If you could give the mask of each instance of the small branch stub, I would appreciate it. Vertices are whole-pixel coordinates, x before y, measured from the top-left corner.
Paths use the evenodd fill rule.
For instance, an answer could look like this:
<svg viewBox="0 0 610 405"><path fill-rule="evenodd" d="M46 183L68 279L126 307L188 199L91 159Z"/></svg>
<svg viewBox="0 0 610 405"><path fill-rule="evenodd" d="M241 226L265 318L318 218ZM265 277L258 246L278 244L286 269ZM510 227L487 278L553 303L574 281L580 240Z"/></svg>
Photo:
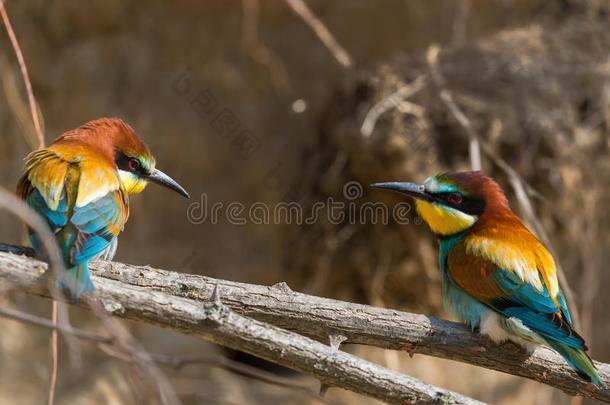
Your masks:
<svg viewBox="0 0 610 405"><path fill-rule="evenodd" d="M204 312L205 316L204 321L211 324L221 325L226 318L230 315L230 309L226 306L222 304L221 299L220 287L218 283L216 283L212 297L212 304L204 304Z"/></svg>

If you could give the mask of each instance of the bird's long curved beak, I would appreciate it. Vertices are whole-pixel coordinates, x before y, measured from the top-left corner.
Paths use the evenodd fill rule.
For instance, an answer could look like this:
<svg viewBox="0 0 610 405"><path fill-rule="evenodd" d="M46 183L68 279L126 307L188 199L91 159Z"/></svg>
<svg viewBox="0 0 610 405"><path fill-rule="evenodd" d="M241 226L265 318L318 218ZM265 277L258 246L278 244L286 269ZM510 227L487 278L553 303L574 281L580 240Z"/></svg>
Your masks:
<svg viewBox="0 0 610 405"><path fill-rule="evenodd" d="M414 183L404 182L384 182L382 183L375 183L370 185L370 187L381 189L385 189L394 191L402 193L417 199L428 201L433 201L434 199L430 194L426 193L424 185Z"/></svg>
<svg viewBox="0 0 610 405"><path fill-rule="evenodd" d="M165 187L170 189L187 198L190 198L189 193L178 183L169 176L156 168L150 175L146 177L147 180Z"/></svg>

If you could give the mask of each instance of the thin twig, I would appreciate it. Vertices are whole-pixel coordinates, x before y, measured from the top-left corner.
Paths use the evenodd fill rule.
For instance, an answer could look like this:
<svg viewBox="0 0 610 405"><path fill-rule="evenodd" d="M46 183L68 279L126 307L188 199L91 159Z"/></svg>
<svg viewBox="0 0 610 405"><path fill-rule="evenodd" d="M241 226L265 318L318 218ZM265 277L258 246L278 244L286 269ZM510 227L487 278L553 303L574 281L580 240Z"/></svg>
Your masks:
<svg viewBox="0 0 610 405"><path fill-rule="evenodd" d="M48 226L41 217L21 200L11 193L0 187L0 209L3 208L14 214L30 227L39 236L46 251L49 260L51 264L51 271L55 276L48 279L48 286L54 300L53 311L53 318L56 323L59 314L56 302L60 295L55 286L56 275L63 269L63 260L55 239ZM54 400L57 377L58 353L56 332L53 331L51 337L51 360L50 381L48 397L49 405L52 405ZM79 352L74 349L74 343L69 335L64 335L68 344L73 352ZM63 319L67 319L67 313L65 313Z"/></svg>
<svg viewBox="0 0 610 405"><path fill-rule="evenodd" d="M40 238L51 265L51 271L56 274L63 269L63 259L56 241L47 224L39 215L26 204L12 193L0 186L0 209L4 209L15 215L37 234ZM54 283L49 282L50 287L53 291Z"/></svg>
<svg viewBox="0 0 610 405"><path fill-rule="evenodd" d="M334 403L319 397L309 386L296 382L292 379L281 377L257 368L233 361L225 357L197 356L176 356L161 354L149 354L150 358L156 363L166 365L178 370L190 365L203 364L224 369L235 374L270 384L299 391L323 403ZM69 325L64 325L52 322L47 319L12 309L0 307L0 317L10 319L56 331L60 330L79 339L96 343L97 347L113 357L132 363L134 354L127 355L120 353L115 350L111 351L109 349L113 344L114 340L110 337L101 336L84 330L74 328Z"/></svg>
<svg viewBox="0 0 610 405"><path fill-rule="evenodd" d="M34 125L36 136L38 140L38 148L43 148L45 144L43 131L35 97L33 91L26 63L23 54L4 4L3 0L0 3L0 14L19 64L27 95L30 111ZM47 401L48 405L53 405L54 403L57 382L58 368L58 334L56 329L51 331L50 344L51 357L50 362L51 371L50 372L50 378ZM58 304L56 300L52 301L52 322L57 325L58 317ZM58 267L55 271L59 271Z"/></svg>
<svg viewBox="0 0 610 405"><path fill-rule="evenodd" d="M453 116L459 123L467 134L469 138L469 152L472 170L481 170L480 142L479 137L466 116L454 101L452 93L446 89L443 78L438 67L438 55L441 49L437 46L430 46L426 54L426 58L430 69L431 77L440 90L440 97Z"/></svg>
<svg viewBox="0 0 610 405"><path fill-rule="evenodd" d="M54 237L45 221L25 203L13 194L0 187L0 209L5 209L19 218L40 237L48 259L51 264L51 274L54 276L48 278L48 287L55 301L59 300L61 295L57 289L55 283L58 274L63 268L63 260L57 244ZM80 353L76 344L69 334L62 334L70 350L70 353ZM57 318L69 324L67 310L59 305L56 312ZM51 347L51 364L55 366L57 353L56 348ZM54 388L54 384L55 380L53 376L56 369L51 367L50 390ZM48 398L53 400L54 394L50 392ZM51 343L58 342L51 337Z"/></svg>
<svg viewBox="0 0 610 405"><path fill-rule="evenodd" d="M29 105L30 111L34 125L36 136L38 140L38 148L42 148L45 146L44 135L39 114L38 106L34 95L26 63L23 54L4 4L4 0L0 1L0 14L19 64L25 87ZM58 368L58 334L56 329L51 331L50 345L51 355L51 367L49 388L47 401L48 405L53 405L54 403L57 382ZM53 299L52 306L52 320L55 325L58 321L58 302ZM55 271L60 271L58 266Z"/></svg>
<svg viewBox="0 0 610 405"><path fill-rule="evenodd" d="M243 17L242 24L242 48L255 62L267 68L273 85L279 92L284 93L288 92L291 88L288 73L284 63L270 48L262 43L259 38L258 31L260 12L260 7L259 0L242 0L242 13Z"/></svg>
<svg viewBox="0 0 610 405"><path fill-rule="evenodd" d="M36 255L33 249L29 247L19 246L0 242L0 252L11 253L13 254L22 255L30 257L35 257Z"/></svg>
<svg viewBox="0 0 610 405"><path fill-rule="evenodd" d="M206 365L220 368L235 374L272 385L294 390L301 392L314 399L322 403L331 404L336 404L336 401L331 401L321 397L307 385L296 382L290 378L285 378L255 367L250 366L246 364L233 361L225 357L212 356L171 356L160 354L151 354L152 359L159 364L164 364L178 370L189 365L205 364Z"/></svg>
<svg viewBox="0 0 610 405"><path fill-rule="evenodd" d="M309 8L303 0L285 0L292 10L300 16L303 20L313 31L320 40L331 53L340 65L345 68L350 68L353 64L352 59L345 49L341 46L332 34L323 23Z"/></svg>
<svg viewBox="0 0 610 405"><path fill-rule="evenodd" d="M382 114L391 109L398 107L401 103L405 103L405 99L409 98L421 90L426 85L427 81L426 76L421 75L409 84L402 86L396 91L374 105L367 113L360 130L364 137L370 137L373 132L378 119Z"/></svg>
<svg viewBox="0 0 610 405"><path fill-rule="evenodd" d="M0 316L6 318L15 320L29 324L46 328L55 331L61 331L82 340L86 340L98 343L112 344L113 340L112 338L102 336L82 330L74 328L72 326L50 321L47 319L12 309L0 307Z"/></svg>
<svg viewBox="0 0 610 405"><path fill-rule="evenodd" d="M44 136L40 117L24 57L6 11L3 0L0 0L0 13L19 63L29 101L30 109L40 148L44 147ZM127 350L132 350L139 354L138 358L145 358L145 352L131 336L127 329L107 314L104 310L102 305L98 305L95 299L88 299L92 309L100 318L108 330L116 339L115 343ZM49 234L48 228L40 218L30 209L18 200L18 209L22 215L15 211L24 221L40 235L48 252L55 255L59 252L53 236ZM149 361L140 361L141 371L149 375L156 383L161 401L167 403L176 404L180 402L171 386L157 367ZM52 405L57 377L57 329L53 329L51 340L52 366L48 400L50 405ZM49 280L49 288L54 297L53 308L53 322L57 323L60 308L58 303L59 293L56 289L54 283L56 277ZM50 258L56 276L62 265L55 265L63 262L60 256ZM66 340L72 348L70 335L66 334ZM64 309L61 313L67 320L67 313ZM37 227L30 224L31 220L35 220ZM44 235L39 232L46 231ZM0 201L0 207L4 205Z"/></svg>
<svg viewBox="0 0 610 405"><path fill-rule="evenodd" d="M17 127L25 139L29 147L33 150L39 148L40 143L38 137L34 128L27 97L23 97L21 89L22 85L22 80L20 72L15 71L11 68L10 64L6 58L0 58L0 62L1 78L7 107L12 113L16 121Z"/></svg>
<svg viewBox="0 0 610 405"><path fill-rule="evenodd" d="M3 0L0 3L0 13L8 35L18 61L23 78L29 103L30 110L32 117L39 145L40 148L44 147L44 135L38 110L36 100L34 96L28 71L22 51L14 31L4 4Z"/></svg>
<svg viewBox="0 0 610 405"><path fill-rule="evenodd" d="M113 345L117 350L122 351L133 357L137 370L153 382L160 400L164 404L180 404L181 402L172 386L165 376L158 367L151 359L150 355L119 320L112 316L112 311L117 303L113 300L100 300L96 290L93 293L85 294L81 297L81 301L86 303L91 311L100 319L106 330L113 339Z"/></svg>
<svg viewBox="0 0 610 405"><path fill-rule="evenodd" d="M471 0L459 0L452 2L456 8L454 16L453 24L452 29L452 44L456 45L461 43L465 41L467 32L467 24L471 8Z"/></svg>
<svg viewBox="0 0 610 405"><path fill-rule="evenodd" d="M51 330L50 348L51 350L51 367L50 380L48 392L48 398L47 405L53 405L54 403L57 382L58 370L58 335L57 331L58 311L58 303L56 300L52 300L52 324L56 327Z"/></svg>

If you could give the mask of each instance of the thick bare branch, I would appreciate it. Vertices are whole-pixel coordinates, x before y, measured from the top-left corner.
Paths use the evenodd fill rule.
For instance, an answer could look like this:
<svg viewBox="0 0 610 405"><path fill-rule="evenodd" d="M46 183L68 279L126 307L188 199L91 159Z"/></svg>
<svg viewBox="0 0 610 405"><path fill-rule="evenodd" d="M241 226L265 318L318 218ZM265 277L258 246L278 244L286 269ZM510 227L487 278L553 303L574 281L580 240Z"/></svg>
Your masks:
<svg viewBox="0 0 610 405"><path fill-rule="evenodd" d="M105 277L94 276L97 298L109 312L121 317L146 322L196 336L215 343L252 354L287 367L312 374L325 384L347 389L391 403L446 404L476 404L480 402L440 388L435 387L408 376L390 370L295 333L240 315L226 305L233 301L227 293L232 294L230 282L226 287L223 280L211 285L212 279L199 277L199 282L205 284L205 293L209 290L210 294L204 302L168 294L174 288L168 287L166 292L161 289L112 279L106 275L124 276L135 281L140 277L171 276L175 280L180 279L181 274L168 272L159 273L155 270L99 261L96 266ZM37 281L47 268L45 264L26 257L0 253L0 278L28 292L47 297L46 287ZM290 290L276 289L283 295ZM272 288L253 286L265 290L274 290ZM215 290L221 293L223 304ZM180 283L175 288L182 288ZM185 284L186 291L190 288Z"/></svg>
<svg viewBox="0 0 610 405"><path fill-rule="evenodd" d="M556 387L569 394L591 397L610 402L610 389L598 389L583 381L565 362L559 355L548 349L540 348L531 356L518 347L510 343L496 345L484 336L472 332L465 325L422 315L322 298L291 291L284 283L271 287L246 284L123 264L114 262L95 262L92 267L93 274L101 279L107 278L168 293L177 296L211 302L214 288L217 284L223 287L223 302L238 313L327 342L329 335L339 334L348 338L347 342L424 354L459 361L532 379ZM610 386L610 365L597 363L606 386Z"/></svg>
<svg viewBox="0 0 610 405"><path fill-rule="evenodd" d="M349 343L363 344L386 348L424 354L459 361L532 379L560 389L570 395L580 395L610 402L610 388L599 389L583 381L565 362L560 356L548 349L540 348L531 356L511 343L497 345L481 335L471 332L465 325L427 316L321 298L291 291L285 283L269 287L234 282L112 262L95 262L91 265L95 285L108 287L109 283L119 281L134 287L143 287L156 292L212 303L214 287L219 284L223 292L223 303L238 313L326 342L329 335L344 335ZM44 264L19 256L0 253L0 278L20 286L29 292L42 294L42 289L28 285L46 268ZM610 365L596 362L606 388L610 386ZM115 313L119 315L125 310L119 305L110 302L108 308L116 307Z"/></svg>

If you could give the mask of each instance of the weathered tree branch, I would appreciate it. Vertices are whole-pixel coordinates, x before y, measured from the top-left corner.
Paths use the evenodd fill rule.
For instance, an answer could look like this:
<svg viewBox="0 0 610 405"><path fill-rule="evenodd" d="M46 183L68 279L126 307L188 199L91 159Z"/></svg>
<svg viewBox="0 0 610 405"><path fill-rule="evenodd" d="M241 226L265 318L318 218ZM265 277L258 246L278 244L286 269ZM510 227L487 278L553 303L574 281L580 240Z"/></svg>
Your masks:
<svg viewBox="0 0 610 405"><path fill-rule="evenodd" d="M610 390L596 388L582 380L565 362L559 355L548 349L540 348L531 356L512 343L497 345L462 324L421 315L322 298L291 291L286 284L281 283L272 287L253 285L118 263L114 262L98 262L93 265L93 273L98 277L111 279L138 286L146 287L173 295L211 302L214 288L218 283L223 289L223 302L238 313L324 341L329 335L338 334L347 336L347 342L424 354L468 363L532 379L556 387L569 394L591 397L610 402ZM610 387L610 365L597 363L603 381Z"/></svg>
<svg viewBox="0 0 610 405"><path fill-rule="evenodd" d="M348 342L425 354L472 364L536 380L560 389L571 395L580 395L610 402L610 365L597 363L605 388L599 389L583 381L564 361L560 356L548 349L540 348L531 356L511 343L497 345L480 335L472 332L464 325L427 316L316 297L291 291L286 284L281 283L271 287L253 285L112 262L96 262L91 265L95 283L99 290L113 290L112 283L118 281L133 288L140 287L152 291L200 301L204 304L213 304L213 292L216 285L222 287L222 302L239 314L272 324L278 327L298 332L321 341L327 341L329 335L344 335ZM44 268L43 264L20 257L0 253L0 278L24 286L35 279ZM109 308L115 307L115 314L125 316L125 309L117 299ZM40 289L25 287L27 291L39 294L43 293ZM144 314L147 321L155 316Z"/></svg>
<svg viewBox="0 0 610 405"><path fill-rule="evenodd" d="M480 404L480 402L393 371L298 334L238 314L223 302L229 289L220 281L213 286L208 284L212 279L200 279L211 288L212 294L206 302L169 294L158 289L95 276L96 296L109 312L124 318L146 322L196 336L221 345L246 352L290 368L312 374L324 384L344 388L394 404L416 403L421 404ZM44 282L39 282L46 269L46 264L29 258L0 252L0 279L33 294L50 297ZM119 265L113 270L121 273L122 264L100 262L95 265ZM147 268L128 267L137 272L149 272ZM80 305L86 307L83 300Z"/></svg>

